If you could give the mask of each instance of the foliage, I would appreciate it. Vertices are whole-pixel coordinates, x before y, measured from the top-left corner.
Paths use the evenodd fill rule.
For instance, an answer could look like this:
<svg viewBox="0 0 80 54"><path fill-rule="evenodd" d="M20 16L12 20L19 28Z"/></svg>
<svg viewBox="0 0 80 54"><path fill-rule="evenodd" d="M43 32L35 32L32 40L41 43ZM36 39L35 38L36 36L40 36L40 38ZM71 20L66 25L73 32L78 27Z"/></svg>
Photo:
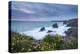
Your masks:
<svg viewBox="0 0 80 54"><path fill-rule="evenodd" d="M55 37L48 35L43 39L45 43L46 42L49 46L51 48L54 50L56 50L63 49L63 45L64 43L62 37L59 35L53 36Z"/></svg>
<svg viewBox="0 0 80 54"><path fill-rule="evenodd" d="M31 51L31 46L34 39L32 37L19 34L19 33L12 32L11 35L11 52L20 52Z"/></svg>
<svg viewBox="0 0 80 54"><path fill-rule="evenodd" d="M22 34L24 35L22 35L18 33L14 32L12 32L11 35L11 44L10 42L11 46L11 52L16 52L14 53L19 52L24 52L37 51L43 51L56 50L69 49L74 49L78 48L78 42L76 38L71 36L69 38L69 35L67 39L65 36L65 38L57 34L55 36L47 35L45 36L43 40L35 40L33 37Z"/></svg>

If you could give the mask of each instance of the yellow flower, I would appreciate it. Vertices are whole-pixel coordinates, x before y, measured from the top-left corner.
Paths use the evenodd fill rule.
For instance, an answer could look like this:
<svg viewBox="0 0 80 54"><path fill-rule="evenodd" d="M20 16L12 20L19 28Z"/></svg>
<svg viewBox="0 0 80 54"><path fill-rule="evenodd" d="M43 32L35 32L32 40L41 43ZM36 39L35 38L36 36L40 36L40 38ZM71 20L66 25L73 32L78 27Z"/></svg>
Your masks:
<svg viewBox="0 0 80 54"><path fill-rule="evenodd" d="M20 49L23 51L24 49L25 48Z"/></svg>
<svg viewBox="0 0 80 54"><path fill-rule="evenodd" d="M42 47L41 50L44 50L44 47Z"/></svg>
<svg viewBox="0 0 80 54"><path fill-rule="evenodd" d="M31 51L31 49L27 50L30 51Z"/></svg>
<svg viewBox="0 0 80 54"><path fill-rule="evenodd" d="M13 42L12 45L15 45Z"/></svg>

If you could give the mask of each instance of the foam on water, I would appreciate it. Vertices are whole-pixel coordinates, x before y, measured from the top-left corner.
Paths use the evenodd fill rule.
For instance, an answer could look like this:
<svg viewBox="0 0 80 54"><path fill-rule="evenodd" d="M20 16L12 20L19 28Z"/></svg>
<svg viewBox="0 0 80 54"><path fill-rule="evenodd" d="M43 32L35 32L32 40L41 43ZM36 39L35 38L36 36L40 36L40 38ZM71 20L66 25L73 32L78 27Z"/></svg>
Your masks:
<svg viewBox="0 0 80 54"><path fill-rule="evenodd" d="M71 27L66 27L66 25L62 25L64 26L59 26L58 28L46 27L45 26L45 31L41 31L40 33L40 29L42 28L37 28L33 30L29 31L21 32L21 34L23 34L31 36L36 39L38 40L42 39L48 34L53 35L53 36L57 34L61 35L62 36L66 36L65 31L66 31ZM49 33L48 33L48 30L54 31Z"/></svg>

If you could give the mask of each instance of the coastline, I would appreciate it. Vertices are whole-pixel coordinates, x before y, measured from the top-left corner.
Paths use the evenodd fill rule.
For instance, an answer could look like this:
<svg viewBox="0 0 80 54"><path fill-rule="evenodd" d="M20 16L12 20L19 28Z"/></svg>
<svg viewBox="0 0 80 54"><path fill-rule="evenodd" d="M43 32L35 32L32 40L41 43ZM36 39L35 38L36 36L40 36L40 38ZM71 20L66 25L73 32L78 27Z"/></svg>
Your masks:
<svg viewBox="0 0 80 54"><path fill-rule="evenodd" d="M47 27L45 27L45 31L40 32L38 31L42 28L38 28L30 31L22 32L20 33L23 34L28 35L33 37L38 40L41 39L43 39L46 35L50 34L48 35L56 36L54 35L58 34L62 36L66 36L65 31L66 31L71 27L66 27L66 25L64 25L57 28ZM48 34L48 30L51 30L53 32L49 32Z"/></svg>
<svg viewBox="0 0 80 54"><path fill-rule="evenodd" d="M11 30L11 43L9 43L11 47L12 48L10 48L12 53L15 52L15 53L18 52L30 52L41 51L45 51L60 50L74 49L78 49L78 38L77 29L74 29L74 27L79 28L76 26L72 27L74 26L72 26L68 28L68 27L66 24L65 26L56 28L54 29L50 27L47 27L47 29L45 28L44 30L40 31L39 30L41 29L39 28L37 29L32 31L32 32L36 31L34 32L39 32L39 34L37 33L35 34L37 34L35 39L34 36L31 36L31 31L28 31L28 33L25 32L26 34L27 35L19 33L15 32L12 32ZM51 30L53 30L58 31L58 30L55 29L59 29L57 28L61 29L59 30L59 32L58 33L62 31L63 30L63 32L67 34L68 35L64 36L58 34L52 35L48 34L45 32L51 32L51 33L54 31L50 31ZM41 32L43 36L42 37L38 35L41 35ZM68 29L65 29L64 27L66 26ZM44 35L46 33L47 34L48 35ZM27 34L30 33L30 35ZM36 33L33 33L33 35L34 34ZM44 39L39 39L42 38ZM72 24L71 22L70 24ZM64 29L62 29L60 28L62 28ZM48 31L48 28L49 30L49 31ZM41 38L38 38L39 37Z"/></svg>

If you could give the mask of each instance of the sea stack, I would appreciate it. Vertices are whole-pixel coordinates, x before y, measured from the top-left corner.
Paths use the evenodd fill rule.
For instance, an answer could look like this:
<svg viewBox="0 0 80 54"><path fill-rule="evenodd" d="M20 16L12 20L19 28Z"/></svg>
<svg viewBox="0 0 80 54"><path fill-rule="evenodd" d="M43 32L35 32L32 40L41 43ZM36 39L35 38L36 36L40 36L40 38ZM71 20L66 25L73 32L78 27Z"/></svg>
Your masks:
<svg viewBox="0 0 80 54"><path fill-rule="evenodd" d="M45 31L45 27L42 27L40 30L40 32L43 31Z"/></svg>
<svg viewBox="0 0 80 54"><path fill-rule="evenodd" d="M57 23L56 23L51 26L54 28L58 28L58 27Z"/></svg>

